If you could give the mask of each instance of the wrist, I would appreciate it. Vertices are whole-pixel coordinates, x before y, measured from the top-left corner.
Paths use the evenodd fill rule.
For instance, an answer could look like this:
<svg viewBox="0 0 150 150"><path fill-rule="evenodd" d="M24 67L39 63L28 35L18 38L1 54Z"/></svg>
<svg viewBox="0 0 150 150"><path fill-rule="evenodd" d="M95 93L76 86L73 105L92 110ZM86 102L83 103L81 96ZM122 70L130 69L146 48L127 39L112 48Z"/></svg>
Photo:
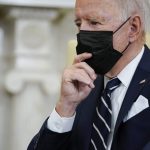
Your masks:
<svg viewBox="0 0 150 150"><path fill-rule="evenodd" d="M72 102L65 102L59 101L57 104L55 109L58 114L62 117L68 117L66 118L71 117L75 114L76 110L77 104Z"/></svg>

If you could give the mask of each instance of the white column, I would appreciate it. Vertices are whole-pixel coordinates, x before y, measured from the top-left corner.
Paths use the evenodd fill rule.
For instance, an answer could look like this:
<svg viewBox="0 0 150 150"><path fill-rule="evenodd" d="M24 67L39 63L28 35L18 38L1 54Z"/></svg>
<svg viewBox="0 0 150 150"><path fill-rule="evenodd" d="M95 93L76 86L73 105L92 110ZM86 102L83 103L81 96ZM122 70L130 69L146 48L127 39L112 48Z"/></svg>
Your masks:
<svg viewBox="0 0 150 150"><path fill-rule="evenodd" d="M14 60L11 67L7 73L5 77L5 87L7 92L11 94L9 126L9 135L10 141L8 145L8 150L25 150L30 141L33 136L40 128L44 120L48 117L54 106L59 97L60 75L66 63L65 61L67 50L67 41L73 37L72 28L73 30L73 25L70 26L69 24L67 29L66 27L67 23L66 20L70 21L70 18L72 18L72 25L73 23L73 19L72 12L67 16L63 18L60 18L60 12L56 9L39 9L23 8L25 9L17 8L12 8L9 12L8 18L13 21L13 30L14 34L12 34L11 39L13 45L7 48L13 52ZM63 11L64 14L67 14L67 11Z"/></svg>

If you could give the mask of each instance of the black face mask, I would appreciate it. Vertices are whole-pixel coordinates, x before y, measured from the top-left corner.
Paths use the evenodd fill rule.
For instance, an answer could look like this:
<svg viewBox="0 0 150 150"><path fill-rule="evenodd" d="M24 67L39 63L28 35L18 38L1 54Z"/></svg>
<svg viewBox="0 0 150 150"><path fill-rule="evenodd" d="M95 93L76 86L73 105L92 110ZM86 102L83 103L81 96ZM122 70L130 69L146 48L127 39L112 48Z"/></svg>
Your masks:
<svg viewBox="0 0 150 150"><path fill-rule="evenodd" d="M105 74L112 69L112 68L120 58L121 57L123 52L127 49L130 44L130 41L129 43L126 47L124 51L121 53L114 49L113 46L113 34L117 32L130 18L128 18L115 32L111 31L86 31L82 30L77 34L77 38L78 44L76 48L77 55L85 52L92 53L92 57L89 59L85 60L85 62L95 70L95 73L103 75Z"/></svg>

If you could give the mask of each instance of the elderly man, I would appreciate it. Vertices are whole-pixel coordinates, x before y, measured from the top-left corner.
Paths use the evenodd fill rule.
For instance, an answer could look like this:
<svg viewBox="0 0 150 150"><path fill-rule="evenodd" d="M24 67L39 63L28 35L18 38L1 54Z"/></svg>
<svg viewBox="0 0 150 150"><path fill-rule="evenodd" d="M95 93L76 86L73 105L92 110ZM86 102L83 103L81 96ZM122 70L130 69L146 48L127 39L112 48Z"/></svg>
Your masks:
<svg viewBox="0 0 150 150"><path fill-rule="evenodd" d="M72 66L64 70L64 73L62 77L61 92L60 98L54 110L44 124L38 134L34 137L27 150L150 150L150 65L150 52L148 48L145 44L145 34L148 30L149 22L148 23L150 6L149 0L77 0L75 9L76 13L76 17L75 22L79 29L77 36L78 43L77 48L77 55Z"/></svg>

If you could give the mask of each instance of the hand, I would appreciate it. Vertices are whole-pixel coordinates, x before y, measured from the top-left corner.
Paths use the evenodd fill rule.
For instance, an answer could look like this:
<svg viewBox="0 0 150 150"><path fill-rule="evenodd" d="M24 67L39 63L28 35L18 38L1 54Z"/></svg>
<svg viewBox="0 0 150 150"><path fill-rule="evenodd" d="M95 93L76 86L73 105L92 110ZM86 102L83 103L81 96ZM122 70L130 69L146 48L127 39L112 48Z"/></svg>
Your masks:
<svg viewBox="0 0 150 150"><path fill-rule="evenodd" d="M56 106L56 110L59 114L60 116L65 117L70 117L74 114L79 103L86 98L94 87L95 87L93 83L97 76L94 71L88 64L83 61L92 57L92 54L88 53L84 53L76 56L72 66L64 70L64 72L62 78L61 91L60 95L60 99L57 104Z"/></svg>

